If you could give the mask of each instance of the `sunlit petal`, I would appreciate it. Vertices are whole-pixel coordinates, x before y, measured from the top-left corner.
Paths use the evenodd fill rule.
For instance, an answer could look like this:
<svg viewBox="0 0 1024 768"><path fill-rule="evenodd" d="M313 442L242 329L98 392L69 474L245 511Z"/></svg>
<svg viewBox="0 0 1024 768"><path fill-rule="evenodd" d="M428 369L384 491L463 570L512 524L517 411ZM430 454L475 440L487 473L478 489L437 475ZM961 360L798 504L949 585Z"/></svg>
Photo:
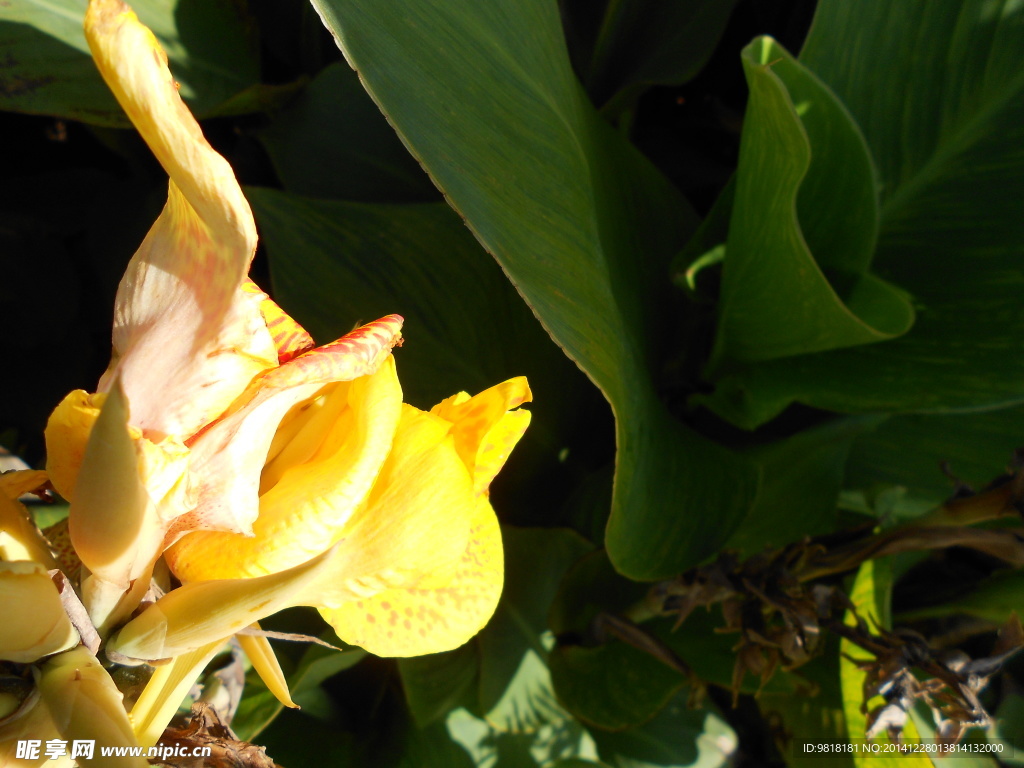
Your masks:
<svg viewBox="0 0 1024 768"><path fill-rule="evenodd" d="M277 364L277 352L259 309L260 297L241 290L256 246L256 232L251 212L228 163L209 146L194 118L181 100L167 66L166 56L153 36L121 0L91 0L86 16L86 37L99 70L126 113L171 178L166 206L133 258L121 282L115 306L112 361L99 386L105 392L119 375L134 409L134 424L155 441L168 434L190 435L219 415L260 371Z"/></svg>
<svg viewBox="0 0 1024 768"><path fill-rule="evenodd" d="M341 532L341 538L329 572L308 595L307 603L329 609L394 588L430 588L449 583L465 551L474 514L475 499L469 475L454 449L447 421L403 404L402 416L390 453L364 506L359 509Z"/></svg>
<svg viewBox="0 0 1024 768"><path fill-rule="evenodd" d="M531 418L529 411L511 411L533 398L525 377L517 377L490 388L471 398L462 393L447 399L433 408L431 412L451 422L455 444L460 456L473 473L475 491L479 493L485 492L528 426Z"/></svg>
<svg viewBox="0 0 1024 768"><path fill-rule="evenodd" d="M446 584L432 588L387 589L371 597L344 604L335 609L321 609L320 613L346 642L360 646L379 656L416 656L454 649L467 641L485 625L496 608L503 586L503 551L498 521L486 497L478 497L466 549L451 580Z"/></svg>
<svg viewBox="0 0 1024 768"><path fill-rule="evenodd" d="M243 291L263 297L260 303L260 312L270 332L278 354L278 363L283 364L299 355L314 348L315 344L312 338L299 323L298 323L260 289L252 280L247 278L242 285Z"/></svg>
<svg viewBox="0 0 1024 768"><path fill-rule="evenodd" d="M221 531L250 534L258 513L260 477L277 427L290 409L314 395L326 384L351 380L374 373L390 357L392 348L400 339L401 317L392 315L359 328L337 341L306 353L260 377L233 405L231 411L191 441L193 471L204 479L195 509L178 522L166 544L170 545L188 531ZM269 567L255 572L266 573L273 570ZM319 552L328 544L321 540Z"/></svg>
<svg viewBox="0 0 1024 768"><path fill-rule="evenodd" d="M259 516L253 525L254 536L248 538L221 532L196 532L185 537L166 552L167 561L177 576L184 581L203 579L257 576L289 568L316 555L336 541L346 521L369 492L389 452L401 412L401 392L392 358L387 358L375 374L339 384L325 396L329 402L324 412L328 418L310 421L293 439L289 447L309 443L308 449L295 447L304 460L280 469L280 479L259 500ZM285 464L287 457L280 454L274 463Z"/></svg>
<svg viewBox="0 0 1024 768"><path fill-rule="evenodd" d="M298 706L291 698L286 678L278 660L267 638L262 636L239 634L236 639L259 676L270 692L286 707L294 708ZM252 628L258 630L260 625L256 623Z"/></svg>
<svg viewBox="0 0 1024 768"><path fill-rule="evenodd" d="M42 565L49 569L59 567L52 555L48 543L36 527L24 505L0 492L0 560L11 561L33 561Z"/></svg>
<svg viewBox="0 0 1024 768"><path fill-rule="evenodd" d="M126 664L166 660L191 651L223 637L232 635L255 622L286 607L302 604L302 591L327 570L333 549L329 549L320 556L287 571L253 579L233 579L193 582L173 590L145 610L110 638L105 649L109 657Z"/></svg>
<svg viewBox="0 0 1024 768"><path fill-rule="evenodd" d="M130 721L139 744L144 747L152 746L157 742L184 699L206 666L229 639L224 637L175 658L169 663L156 667L130 713Z"/></svg>

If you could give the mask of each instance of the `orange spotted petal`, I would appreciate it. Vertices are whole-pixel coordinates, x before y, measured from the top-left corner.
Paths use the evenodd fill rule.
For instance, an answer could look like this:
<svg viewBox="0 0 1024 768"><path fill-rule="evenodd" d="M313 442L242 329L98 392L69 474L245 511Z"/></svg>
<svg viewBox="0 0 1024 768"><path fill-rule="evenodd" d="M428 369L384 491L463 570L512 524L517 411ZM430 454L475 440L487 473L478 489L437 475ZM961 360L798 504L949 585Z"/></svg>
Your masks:
<svg viewBox="0 0 1024 768"><path fill-rule="evenodd" d="M476 493L485 492L528 427L531 416L529 411L510 410L532 400L532 395L525 377L517 377L490 388L471 398L465 393L460 393L443 401L430 411L452 423L451 430L458 453L473 474Z"/></svg>
<svg viewBox="0 0 1024 768"><path fill-rule="evenodd" d="M228 163L209 146L194 118L179 97L164 53L151 33L121 0L91 0L86 16L86 38L100 72L129 117L171 178L166 206L128 266L117 293L113 336L114 356L99 389L107 391L119 374L133 407L133 423L155 440L169 433L187 437L219 415L260 371L277 364L277 353L259 309L260 297L241 291L256 245L256 231L251 211Z"/></svg>
<svg viewBox="0 0 1024 768"><path fill-rule="evenodd" d="M260 476L278 426L291 408L317 394L324 385L354 379L371 374L390 358L391 348L400 340L401 316L391 315L354 331L337 341L301 355L281 367L268 371L252 383L227 414L197 436L191 444L193 470L203 479L196 508L178 522L166 544L171 545L189 531L221 531L251 535L259 509ZM329 543L321 540L319 552ZM334 485L344 485L339 477Z"/></svg>
<svg viewBox="0 0 1024 768"><path fill-rule="evenodd" d="M259 576L292 567L316 555L336 541L345 523L367 496L391 448L400 415L402 394L392 358L388 357L375 374L328 386L320 395L327 403L297 432L264 471L264 478L272 471L277 480L258 500L259 515L253 524L253 536L247 538L234 533L199 531L185 536L168 550L165 557L173 572L183 581ZM223 500L227 493L219 490L215 497Z"/></svg>
<svg viewBox="0 0 1024 768"><path fill-rule="evenodd" d="M503 582L503 550L498 522L486 496L479 496L476 502L467 544L452 578L445 584L420 588L390 588L366 598L343 604L333 609L320 608L320 613L348 643L358 645L379 656L407 657L442 652L462 645L480 630L493 614L501 594Z"/></svg>
<svg viewBox="0 0 1024 768"><path fill-rule="evenodd" d="M252 280L247 278L242 285L243 291L262 297L260 304L260 311L274 342L278 355L278 362L282 365L299 355L314 348L315 344L308 332L257 286Z"/></svg>

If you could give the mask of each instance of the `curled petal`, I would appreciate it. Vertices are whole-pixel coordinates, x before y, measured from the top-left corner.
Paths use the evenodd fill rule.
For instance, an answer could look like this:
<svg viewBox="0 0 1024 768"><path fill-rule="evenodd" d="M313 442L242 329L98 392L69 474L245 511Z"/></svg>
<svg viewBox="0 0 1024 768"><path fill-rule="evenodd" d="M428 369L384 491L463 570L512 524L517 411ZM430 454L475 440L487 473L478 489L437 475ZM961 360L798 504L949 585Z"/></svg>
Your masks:
<svg viewBox="0 0 1024 768"><path fill-rule="evenodd" d="M530 411L512 411L512 409L532 400L532 395L525 377L517 377L490 388L473 397L460 393L437 404L430 412L452 423L451 430L458 453L473 474L476 493L485 492L530 423Z"/></svg>
<svg viewBox="0 0 1024 768"><path fill-rule="evenodd" d="M401 393L393 359L387 358L375 374L329 386L322 396L324 403L307 419L263 472L279 478L259 499L259 515L253 524L253 536L248 538L231 533L201 531L186 536L169 549L165 556L173 572L183 581L256 576L283 570L310 559L338 540L345 523L367 496L390 450L401 411ZM256 477L263 457L255 467L247 470ZM222 482L229 484L233 479L225 477Z"/></svg>
<svg viewBox="0 0 1024 768"><path fill-rule="evenodd" d="M465 643L482 628L493 614L501 594L503 582L503 551L498 521L486 497L481 495L477 499L466 548L450 581L431 588L397 588L387 589L371 597L343 604L334 609L320 609L321 615L347 643L358 645L379 656L407 657L436 653L456 648Z"/></svg>
<svg viewBox="0 0 1024 768"><path fill-rule="evenodd" d="M285 706L291 708L299 708L291 698L286 678L271 645L266 637L253 635L239 634L236 638L253 667L270 692ZM252 628L259 631L259 624L255 623Z"/></svg>
<svg viewBox="0 0 1024 768"><path fill-rule="evenodd" d="M277 428L292 407L315 395L327 384L347 381L372 374L391 358L390 351L400 338L401 317L392 315L362 327L333 343L306 353L258 378L233 405L230 411L191 441L193 470L204 479L196 508L172 529L168 546L190 531L221 531L251 535L259 509L260 476ZM328 545L322 539L317 553ZM269 568L252 572L270 573Z"/></svg>
<svg viewBox="0 0 1024 768"><path fill-rule="evenodd" d="M8 620L0 622L0 660L24 663L31 663L45 656L72 648L79 643L79 637L64 610L58 590L42 565L30 562L0 562L0 603Z"/></svg>
<svg viewBox="0 0 1024 768"><path fill-rule="evenodd" d="M134 408L134 424L156 441L168 434L189 436L220 414L261 370L277 365L277 352L259 310L260 297L241 290L257 243L252 213L228 163L209 146L194 118L179 97L164 53L151 33L121 0L90 0L84 30L97 67L128 116L170 177L167 205L128 266L117 293L113 339L114 357L100 384L100 391L107 390L119 375Z"/></svg>
<svg viewBox="0 0 1024 768"><path fill-rule="evenodd" d="M17 499L24 494L33 492L38 490L49 482L45 471L26 469L10 471L0 474L0 493L4 494L11 499Z"/></svg>

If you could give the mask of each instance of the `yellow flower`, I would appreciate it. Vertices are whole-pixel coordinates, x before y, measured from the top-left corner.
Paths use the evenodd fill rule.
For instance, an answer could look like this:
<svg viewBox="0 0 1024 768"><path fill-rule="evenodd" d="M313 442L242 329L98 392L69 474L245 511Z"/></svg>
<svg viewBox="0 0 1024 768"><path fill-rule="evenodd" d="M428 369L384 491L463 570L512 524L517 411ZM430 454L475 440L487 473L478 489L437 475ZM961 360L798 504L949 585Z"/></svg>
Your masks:
<svg viewBox="0 0 1024 768"><path fill-rule="evenodd" d="M95 394L75 391L58 406L47 425L48 472L55 488L71 502L68 531L82 568L80 590L91 617L106 640L106 655L122 663L161 663L132 712L135 729L141 743L153 743L196 675L225 640L236 634L259 672L282 701L290 700L267 640L243 631L284 606L315 606L343 639L383 655L417 655L458 647L480 629L494 611L503 583L501 536L487 488L529 423L530 412L513 410L532 397L524 378L513 379L472 397L463 392L424 412L404 404L391 349L401 342L401 316L389 315L322 347L246 278L256 243L252 214L226 161L208 145L177 92L158 42L121 0L89 0L85 34L98 67L123 108L170 176L167 205L133 258L117 292L113 359ZM162 554L181 585L133 617Z"/></svg>

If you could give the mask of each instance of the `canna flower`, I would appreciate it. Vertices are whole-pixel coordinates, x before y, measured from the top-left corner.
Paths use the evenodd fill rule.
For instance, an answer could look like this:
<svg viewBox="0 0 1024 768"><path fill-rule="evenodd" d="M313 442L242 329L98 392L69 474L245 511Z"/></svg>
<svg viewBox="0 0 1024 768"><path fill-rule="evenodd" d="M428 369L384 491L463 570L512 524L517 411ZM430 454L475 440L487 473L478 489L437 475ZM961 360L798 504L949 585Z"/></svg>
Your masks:
<svg viewBox="0 0 1024 768"><path fill-rule="evenodd" d="M124 664L160 664L131 714L139 743L153 743L199 672L227 639L236 634L255 667L282 701L291 704L280 669L256 622L286 606L314 606L343 639L381 655L417 655L458 647L480 629L494 611L503 581L502 540L487 488L529 423L530 412L514 410L532 398L525 378L513 379L472 397L461 392L425 412L404 404L391 349L401 343L402 317L391 314L322 347L246 277L257 243L252 213L227 162L211 148L179 96L158 42L121 0L90 0L85 22L87 40L101 74L170 177L167 204L129 265L116 296L112 360L95 393L73 392L54 411L46 429L49 479L71 505L66 534L80 563L79 592L110 658ZM161 557L181 585L139 611Z"/></svg>

